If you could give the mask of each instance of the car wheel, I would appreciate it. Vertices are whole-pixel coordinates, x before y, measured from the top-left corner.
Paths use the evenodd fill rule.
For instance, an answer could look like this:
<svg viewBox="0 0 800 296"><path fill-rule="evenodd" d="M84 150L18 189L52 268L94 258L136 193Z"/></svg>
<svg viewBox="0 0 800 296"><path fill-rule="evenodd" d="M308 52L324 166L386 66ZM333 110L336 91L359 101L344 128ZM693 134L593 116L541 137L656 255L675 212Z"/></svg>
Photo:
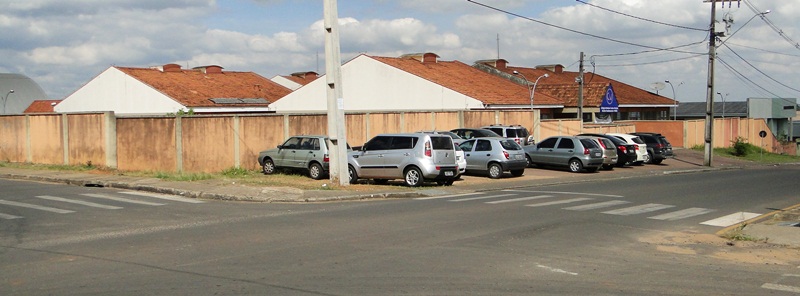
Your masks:
<svg viewBox="0 0 800 296"><path fill-rule="evenodd" d="M649 153L644 156L645 160L644 158L644 163L648 163L648 164L652 163L653 159L652 153L648 152Z"/></svg>
<svg viewBox="0 0 800 296"><path fill-rule="evenodd" d="M423 184L423 177L421 172L418 168L414 167L412 167L407 169L404 173L404 181L407 186L413 187L417 187Z"/></svg>
<svg viewBox="0 0 800 296"><path fill-rule="evenodd" d="M583 166L580 160L576 159L571 159L569 162L569 168L570 172L576 173L581 171L583 168Z"/></svg>
<svg viewBox="0 0 800 296"><path fill-rule="evenodd" d="M323 178L324 172L322 166L318 163L312 163L309 167L308 169L309 173L309 177L316 180L319 180Z"/></svg>
<svg viewBox="0 0 800 296"><path fill-rule="evenodd" d="M526 154L526 167L533 167L534 165L529 155Z"/></svg>
<svg viewBox="0 0 800 296"><path fill-rule="evenodd" d="M513 176L516 177L522 176L524 173L524 169L521 169L517 170L512 170L510 171Z"/></svg>
<svg viewBox="0 0 800 296"><path fill-rule="evenodd" d="M594 167L590 168L587 168L587 171L591 173L594 173L599 171L600 169L600 167Z"/></svg>
<svg viewBox="0 0 800 296"><path fill-rule="evenodd" d="M501 177L503 172L502 168L499 164L495 163L491 163L488 168L488 173L490 178L495 179L497 179Z"/></svg>
<svg viewBox="0 0 800 296"><path fill-rule="evenodd" d="M382 185L384 185L388 183L388 179L374 179L375 184Z"/></svg>
<svg viewBox="0 0 800 296"><path fill-rule="evenodd" d="M632 165L638 166L642 166L644 163L644 161L637 161L632 163L634 164Z"/></svg>
<svg viewBox="0 0 800 296"><path fill-rule="evenodd" d="M268 175L274 173L276 168L275 167L274 162L270 159L268 158L264 160L262 167L262 171L263 173Z"/></svg>
<svg viewBox="0 0 800 296"><path fill-rule="evenodd" d="M661 164L663 160L664 159L659 159L655 160L656 159L652 160L652 164Z"/></svg>
<svg viewBox="0 0 800 296"><path fill-rule="evenodd" d="M614 165L610 165L611 164L607 165L603 165L603 168L606 170L612 170L614 169Z"/></svg>
<svg viewBox="0 0 800 296"><path fill-rule="evenodd" d="M358 177L358 176L355 170L352 166L348 166L348 172L350 180L349 181L350 184L354 184L357 183Z"/></svg>

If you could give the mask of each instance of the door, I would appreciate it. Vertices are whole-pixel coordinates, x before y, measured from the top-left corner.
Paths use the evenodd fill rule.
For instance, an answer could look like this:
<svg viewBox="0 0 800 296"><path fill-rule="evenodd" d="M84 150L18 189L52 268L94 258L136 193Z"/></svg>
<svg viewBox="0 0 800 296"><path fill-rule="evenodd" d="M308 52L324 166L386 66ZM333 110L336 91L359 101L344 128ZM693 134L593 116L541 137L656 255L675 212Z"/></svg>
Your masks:
<svg viewBox="0 0 800 296"><path fill-rule="evenodd" d="M278 155L274 160L276 166L281 167L293 167L293 164L296 160L296 156L297 152L300 147L300 143L303 138L296 137L292 137L285 142L284 143L279 150Z"/></svg>
<svg viewBox="0 0 800 296"><path fill-rule="evenodd" d="M380 177L385 175L384 160L385 153L390 149L391 137L383 136L377 136L364 145L363 150L358 152L354 157L360 169L359 172L359 177L368 178Z"/></svg>

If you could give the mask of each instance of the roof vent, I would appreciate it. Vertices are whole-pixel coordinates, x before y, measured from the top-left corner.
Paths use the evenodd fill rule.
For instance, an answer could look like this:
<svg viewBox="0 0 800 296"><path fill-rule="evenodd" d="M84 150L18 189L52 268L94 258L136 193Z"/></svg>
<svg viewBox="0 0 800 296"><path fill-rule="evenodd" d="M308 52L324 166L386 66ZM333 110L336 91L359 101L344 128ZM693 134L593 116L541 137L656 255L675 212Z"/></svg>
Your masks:
<svg viewBox="0 0 800 296"><path fill-rule="evenodd" d="M437 63L438 61L439 56L434 53L427 52L429 53L420 53L406 54L401 56L401 58L411 58L419 61L423 63Z"/></svg>
<svg viewBox="0 0 800 296"><path fill-rule="evenodd" d="M193 70L198 70L204 73L205 74L218 74L222 73L222 71L223 67L216 65L206 65L208 66L204 66L194 67Z"/></svg>
<svg viewBox="0 0 800 296"><path fill-rule="evenodd" d="M160 70L163 72L178 72L182 71L181 66L177 64L171 63L173 64L166 64L162 66Z"/></svg>
<svg viewBox="0 0 800 296"><path fill-rule="evenodd" d="M538 65L534 68L537 69L543 69L548 70L555 73L563 73L564 66L560 64L555 64L551 65Z"/></svg>
<svg viewBox="0 0 800 296"><path fill-rule="evenodd" d="M507 68L507 65L508 61L504 59L491 59L489 60L480 60L475 62L478 64L482 64L487 65L493 67L497 69L503 69Z"/></svg>

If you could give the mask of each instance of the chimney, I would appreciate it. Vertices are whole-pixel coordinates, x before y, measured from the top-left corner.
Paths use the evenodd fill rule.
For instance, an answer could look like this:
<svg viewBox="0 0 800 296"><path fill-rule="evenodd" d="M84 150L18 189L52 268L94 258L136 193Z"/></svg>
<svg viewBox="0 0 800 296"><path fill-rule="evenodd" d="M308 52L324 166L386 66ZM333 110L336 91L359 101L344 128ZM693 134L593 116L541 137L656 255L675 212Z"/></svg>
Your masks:
<svg viewBox="0 0 800 296"><path fill-rule="evenodd" d="M489 60L481 60L474 62L477 64L481 64L493 67L497 69L506 69L507 67L507 60L503 59L491 59Z"/></svg>
<svg viewBox="0 0 800 296"><path fill-rule="evenodd" d="M439 56L434 53L433 53L427 52L429 53L422 53L406 54L401 56L401 58L411 58L421 62L424 64L427 63L437 63L438 61Z"/></svg>
<svg viewBox="0 0 800 296"><path fill-rule="evenodd" d="M564 66L560 64L554 64L552 65L538 65L534 68L537 69L541 69L548 70L550 71L558 74L563 73Z"/></svg>
<svg viewBox="0 0 800 296"><path fill-rule="evenodd" d="M206 65L208 66L204 66L194 67L193 70L197 70L200 71L205 74L218 74L222 73L222 71L223 67L216 65Z"/></svg>
<svg viewBox="0 0 800 296"><path fill-rule="evenodd" d="M172 63L174 64L166 64L162 66L160 70L163 72L181 72L182 70L180 65L176 64Z"/></svg>

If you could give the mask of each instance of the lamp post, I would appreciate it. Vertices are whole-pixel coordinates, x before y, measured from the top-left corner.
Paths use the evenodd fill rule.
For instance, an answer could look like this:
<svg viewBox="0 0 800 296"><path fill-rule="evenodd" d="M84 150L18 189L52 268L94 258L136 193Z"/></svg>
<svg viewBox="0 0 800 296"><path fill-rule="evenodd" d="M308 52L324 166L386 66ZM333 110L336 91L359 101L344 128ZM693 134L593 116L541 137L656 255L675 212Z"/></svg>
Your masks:
<svg viewBox="0 0 800 296"><path fill-rule="evenodd" d="M722 103L722 119L726 118L725 117L725 97L719 92L716 93L721 97Z"/></svg>
<svg viewBox="0 0 800 296"><path fill-rule="evenodd" d="M15 92L12 88L11 90L9 90L7 94L3 97L3 114L6 114L6 103L9 95Z"/></svg>
<svg viewBox="0 0 800 296"><path fill-rule="evenodd" d="M535 93L535 89L537 84L540 79L549 77L550 76L546 73L538 77L533 84L533 86L531 86L530 81L521 73L515 70L513 73L514 75L518 75L522 77L525 80L529 90L530 108L532 112L534 108L533 106L533 102Z"/></svg>
<svg viewBox="0 0 800 296"><path fill-rule="evenodd" d="M675 89L673 85L669 80L665 80L665 83L669 84L671 87L673 94L673 100L675 101L674 106L674 110L673 114L674 116L674 120L677 120L677 106L678 102L676 96ZM682 81L679 85L679 86L683 84L683 82Z"/></svg>

